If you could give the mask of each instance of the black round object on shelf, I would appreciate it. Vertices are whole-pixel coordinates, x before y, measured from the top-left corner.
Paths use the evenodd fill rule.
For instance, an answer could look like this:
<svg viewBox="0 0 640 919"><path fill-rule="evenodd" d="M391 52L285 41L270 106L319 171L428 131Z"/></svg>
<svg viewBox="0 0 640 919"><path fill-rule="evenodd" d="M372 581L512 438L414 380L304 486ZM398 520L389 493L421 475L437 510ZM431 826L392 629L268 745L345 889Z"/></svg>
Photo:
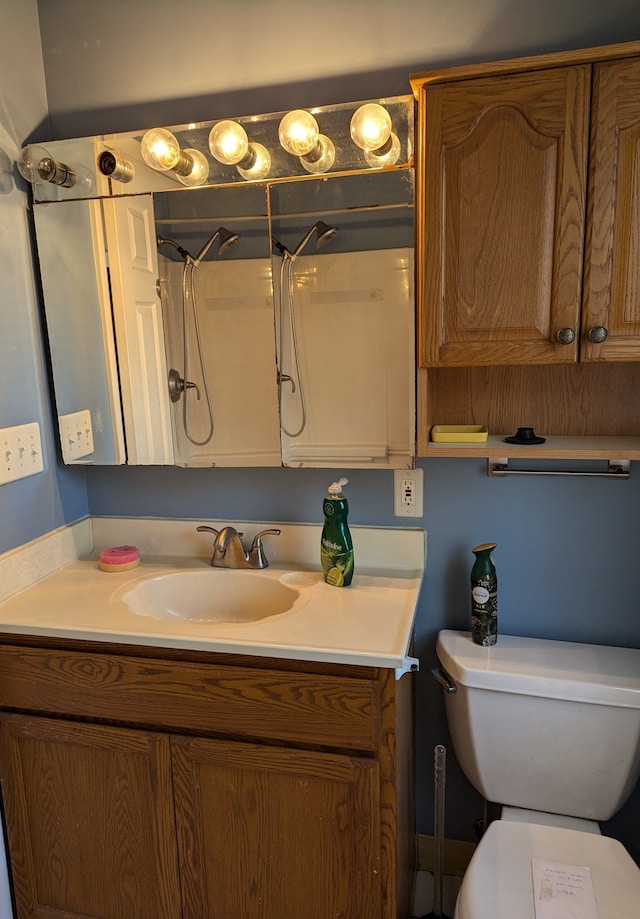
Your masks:
<svg viewBox="0 0 640 919"><path fill-rule="evenodd" d="M544 443L547 438L536 436L533 428L529 427L519 427L515 435L504 438L505 442L520 445L532 445Z"/></svg>

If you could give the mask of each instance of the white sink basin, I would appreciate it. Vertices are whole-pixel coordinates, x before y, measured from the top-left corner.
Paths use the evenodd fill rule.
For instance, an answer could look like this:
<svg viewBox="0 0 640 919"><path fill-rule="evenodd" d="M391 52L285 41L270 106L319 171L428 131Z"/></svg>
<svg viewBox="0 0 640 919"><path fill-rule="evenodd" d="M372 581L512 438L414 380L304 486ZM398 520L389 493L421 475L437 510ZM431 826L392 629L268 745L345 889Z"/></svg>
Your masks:
<svg viewBox="0 0 640 919"><path fill-rule="evenodd" d="M208 569L204 570L173 572L157 576L140 582L121 597L130 610L136 614L166 621L181 620L191 622L229 622L244 623L258 621L284 612L290 609L299 597L300 591L294 587L285 585L278 579L253 571Z"/></svg>

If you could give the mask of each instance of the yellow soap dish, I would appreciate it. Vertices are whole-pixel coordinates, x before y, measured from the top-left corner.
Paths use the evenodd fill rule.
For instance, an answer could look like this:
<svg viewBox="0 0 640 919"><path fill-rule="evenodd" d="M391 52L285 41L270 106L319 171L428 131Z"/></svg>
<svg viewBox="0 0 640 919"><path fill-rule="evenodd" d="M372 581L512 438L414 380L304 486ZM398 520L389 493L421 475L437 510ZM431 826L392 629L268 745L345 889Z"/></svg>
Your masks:
<svg viewBox="0 0 640 919"><path fill-rule="evenodd" d="M486 442L488 438L488 431L486 426L482 425L434 425L431 429L431 440L436 443L440 442L445 443L479 443Z"/></svg>

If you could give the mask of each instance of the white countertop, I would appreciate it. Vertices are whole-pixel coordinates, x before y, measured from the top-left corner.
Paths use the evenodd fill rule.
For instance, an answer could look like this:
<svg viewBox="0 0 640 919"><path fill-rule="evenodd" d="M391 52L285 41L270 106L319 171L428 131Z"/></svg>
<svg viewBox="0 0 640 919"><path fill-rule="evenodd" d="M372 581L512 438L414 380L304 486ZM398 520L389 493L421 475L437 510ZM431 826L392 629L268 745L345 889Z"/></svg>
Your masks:
<svg viewBox="0 0 640 919"><path fill-rule="evenodd" d="M213 590L216 578L225 578L226 570L211 568L205 558L145 555L139 520L137 534L142 560L140 566L123 572L102 572L98 566L99 549L112 544L124 544L123 531L113 524L102 535L121 537L119 541L98 545L92 556L74 562L0 604L0 632L262 656L385 667L399 670L416 669L417 662L408 656L424 566L424 530L362 528L354 533L357 572L348 588L331 587L323 581L318 565L296 564L280 559L261 572L243 571L248 578L257 575L295 583L301 592L292 609L255 622L204 622L166 621L133 613L121 597L140 580L187 569L209 571ZM302 544L312 536L316 546L317 527L284 526L282 543ZM380 566L379 539L384 539L390 566L387 572ZM149 521L149 532L159 533L157 522ZM205 541L205 555L210 554Z"/></svg>

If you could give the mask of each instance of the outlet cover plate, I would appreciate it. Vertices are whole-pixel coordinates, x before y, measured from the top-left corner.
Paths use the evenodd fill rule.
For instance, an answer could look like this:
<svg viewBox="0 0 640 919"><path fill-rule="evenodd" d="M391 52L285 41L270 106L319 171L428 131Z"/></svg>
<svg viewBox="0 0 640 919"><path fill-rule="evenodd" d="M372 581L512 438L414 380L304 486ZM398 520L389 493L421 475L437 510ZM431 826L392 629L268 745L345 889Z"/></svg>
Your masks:
<svg viewBox="0 0 640 919"><path fill-rule="evenodd" d="M423 517L423 471L421 467L413 469L394 469L394 515L400 517Z"/></svg>

